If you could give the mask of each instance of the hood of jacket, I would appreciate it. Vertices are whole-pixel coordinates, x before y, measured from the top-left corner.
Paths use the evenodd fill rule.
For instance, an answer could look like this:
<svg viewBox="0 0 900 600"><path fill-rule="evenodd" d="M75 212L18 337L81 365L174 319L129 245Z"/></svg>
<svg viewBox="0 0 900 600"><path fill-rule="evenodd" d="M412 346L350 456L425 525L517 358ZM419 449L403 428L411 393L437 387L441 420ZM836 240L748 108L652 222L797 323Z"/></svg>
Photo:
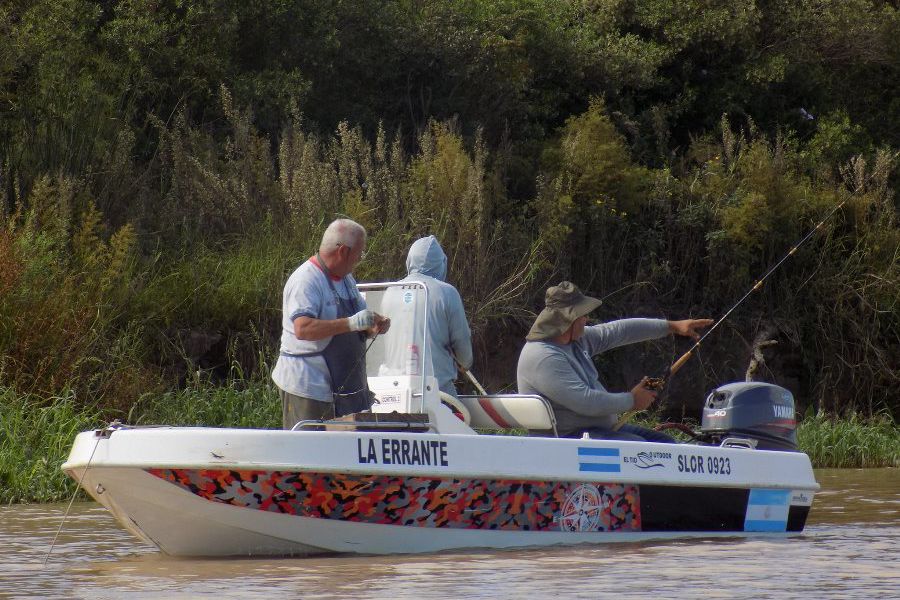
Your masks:
<svg viewBox="0 0 900 600"><path fill-rule="evenodd" d="M426 275L442 281L446 281L447 269L447 258L438 241L432 234L415 241L410 248L406 262L407 271L408 275L419 274Z"/></svg>

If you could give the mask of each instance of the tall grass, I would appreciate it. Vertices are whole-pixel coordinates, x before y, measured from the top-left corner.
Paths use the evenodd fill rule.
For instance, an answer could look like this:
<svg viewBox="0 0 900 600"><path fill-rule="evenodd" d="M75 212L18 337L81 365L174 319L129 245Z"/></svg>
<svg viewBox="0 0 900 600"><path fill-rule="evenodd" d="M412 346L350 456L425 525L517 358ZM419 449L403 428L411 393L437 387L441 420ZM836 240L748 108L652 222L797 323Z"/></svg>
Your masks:
<svg viewBox="0 0 900 600"><path fill-rule="evenodd" d="M464 140L455 123L429 123L411 145L380 127L372 141L359 128L343 122L332 135L313 133L296 117L274 141L256 131L250 110L237 110L224 89L222 130L192 124L186 113L160 127L161 153L140 185L145 210L111 220L95 207L97 182L63 174L43 175L11 196L0 185L0 204L15 209L0 220L0 377L6 443L34 427L64 448L43 410L80 424L99 414L145 423L278 427L278 403L268 379L270 358L278 346L282 286L290 271L315 250L325 223L342 214L360 221L369 229L369 258L356 270L359 281L402 277L408 243L423 234L436 233L448 254L449 279L461 292L476 341L476 370L508 380L524 334L549 282L568 276L593 294L627 289L601 308L603 318L716 314L850 188L859 192L822 233L781 270L771 285L710 342L711 361L685 380L684 398L695 397L746 368L745 338L768 321L780 341L771 374L798 380L797 394L832 413L849 406L867 415L899 408L893 390L900 374L895 362L900 281L900 231L889 181L894 159L882 153L869 165L857 158L842 183L811 178L795 167L800 151L787 143L734 134L724 124L722 140L706 138L691 145L695 162L663 170L636 165L601 102L548 139L543 166L515 198L506 184L509 150L487 147L479 136ZM832 421L818 416L801 431L817 466L896 464L896 426L884 421ZM603 358L602 371L626 381L660 369L684 349L671 339L647 345L646 360L627 348ZM46 498L25 479L5 494L19 498ZM0 458L20 472L15 453L43 442L31 440Z"/></svg>
<svg viewBox="0 0 900 600"><path fill-rule="evenodd" d="M896 467L900 466L900 428L889 415L883 414L870 418L865 418L854 413L843 419L834 418L821 413L805 417L799 425L797 433L799 447L809 456L815 468L855 468Z"/></svg>
<svg viewBox="0 0 900 600"><path fill-rule="evenodd" d="M196 382L183 390L142 397L131 409L126 422L133 425L163 424L177 426L196 426L277 429L281 428L281 403L276 390L272 385L262 382L253 382L246 385L238 381L233 381L223 386L216 386Z"/></svg>
<svg viewBox="0 0 900 600"><path fill-rule="evenodd" d="M19 396L11 388L0 388L0 504L65 501L74 493L76 484L61 471L60 467L67 457L76 433L100 426L104 423L98 410L80 406L71 392L43 400L28 396Z"/></svg>
<svg viewBox="0 0 900 600"><path fill-rule="evenodd" d="M27 395L19 395L10 388L0 388L0 504L40 502L57 502L68 500L76 490L76 484L61 471L75 437L79 432L105 426L113 418L96 408L82 406L71 392L45 399ZM195 381L183 390L165 393L148 393L141 397L124 420L130 425L149 425L212 426L246 428L279 428L281 423L281 406L277 393L270 384L262 382L242 382L235 380L223 386L216 386L206 382Z"/></svg>
<svg viewBox="0 0 900 600"><path fill-rule="evenodd" d="M259 376L260 348L277 349L282 287L288 274L316 250L325 223L343 214L359 221L369 229L369 256L354 273L359 280L390 280L405 276L405 254L412 240L430 232L438 235L449 257L450 277L466 300L474 330L496 331L495 320L528 312L523 304L535 289L543 246L517 208L508 204L497 174L503 159L489 153L480 140L469 146L452 124L432 123L419 137L419 153L405 154L398 135L379 130L373 144L359 128L342 122L332 136L304 132L297 119L286 127L276 153L254 127L251 113L236 110L226 89L222 91L223 112L228 116L223 139L191 123L183 113L163 130L159 169L163 196L132 224L113 229L94 206L86 183L63 175L41 178L22 200L15 213L0 224L0 384L46 398L68 388L106 408L126 412L143 393L180 387L186 374L200 368L224 377L234 358L254 377Z"/></svg>

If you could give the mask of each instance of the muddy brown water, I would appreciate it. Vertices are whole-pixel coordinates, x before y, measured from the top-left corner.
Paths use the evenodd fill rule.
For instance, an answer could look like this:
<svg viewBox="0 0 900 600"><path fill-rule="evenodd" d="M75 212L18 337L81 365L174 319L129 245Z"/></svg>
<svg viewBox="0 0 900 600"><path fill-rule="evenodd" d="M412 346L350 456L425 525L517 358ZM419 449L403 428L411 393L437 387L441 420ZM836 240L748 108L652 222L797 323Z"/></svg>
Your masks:
<svg viewBox="0 0 900 600"><path fill-rule="evenodd" d="M900 598L900 469L817 470L822 490L815 499L806 530L801 535L779 539L727 539L657 542L506 551L451 552L408 556L342 556L306 559L180 559L167 557L129 536L97 503L75 503L46 566L42 564L65 511L66 505L31 505L0 507L0 597L17 598L204 598L468 598L649 598Z"/></svg>

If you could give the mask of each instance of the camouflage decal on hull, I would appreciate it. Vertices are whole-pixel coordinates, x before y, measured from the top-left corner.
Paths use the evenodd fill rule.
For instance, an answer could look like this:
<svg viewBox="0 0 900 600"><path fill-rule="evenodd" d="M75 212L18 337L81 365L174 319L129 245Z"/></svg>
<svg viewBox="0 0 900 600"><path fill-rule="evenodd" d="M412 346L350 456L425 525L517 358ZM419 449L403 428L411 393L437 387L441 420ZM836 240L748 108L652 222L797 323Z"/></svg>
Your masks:
<svg viewBox="0 0 900 600"><path fill-rule="evenodd" d="M147 469L150 473L206 500L245 508L307 517L399 526L516 531L641 531L641 522L638 486L606 483L560 482L412 477L275 471L254 471L179 469Z"/></svg>

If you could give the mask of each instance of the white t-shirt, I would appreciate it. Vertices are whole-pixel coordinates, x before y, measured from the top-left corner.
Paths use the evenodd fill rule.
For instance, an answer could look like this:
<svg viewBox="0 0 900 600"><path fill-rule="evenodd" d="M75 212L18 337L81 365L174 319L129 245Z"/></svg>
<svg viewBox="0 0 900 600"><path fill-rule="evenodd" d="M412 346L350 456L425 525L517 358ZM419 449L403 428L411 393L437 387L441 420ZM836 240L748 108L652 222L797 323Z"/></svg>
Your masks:
<svg viewBox="0 0 900 600"><path fill-rule="evenodd" d="M309 259L292 273L285 285L283 295L282 330L279 358L271 375L277 386L288 393L325 402L332 402L332 382L324 358L319 354L312 356L296 356L323 351L330 341L331 337L316 341L300 340L295 336L293 320L301 316L324 320L337 319L337 302L326 275ZM331 282L340 297L346 300L355 299L357 310L366 309L366 303L357 290L355 279L350 274L341 280Z"/></svg>

